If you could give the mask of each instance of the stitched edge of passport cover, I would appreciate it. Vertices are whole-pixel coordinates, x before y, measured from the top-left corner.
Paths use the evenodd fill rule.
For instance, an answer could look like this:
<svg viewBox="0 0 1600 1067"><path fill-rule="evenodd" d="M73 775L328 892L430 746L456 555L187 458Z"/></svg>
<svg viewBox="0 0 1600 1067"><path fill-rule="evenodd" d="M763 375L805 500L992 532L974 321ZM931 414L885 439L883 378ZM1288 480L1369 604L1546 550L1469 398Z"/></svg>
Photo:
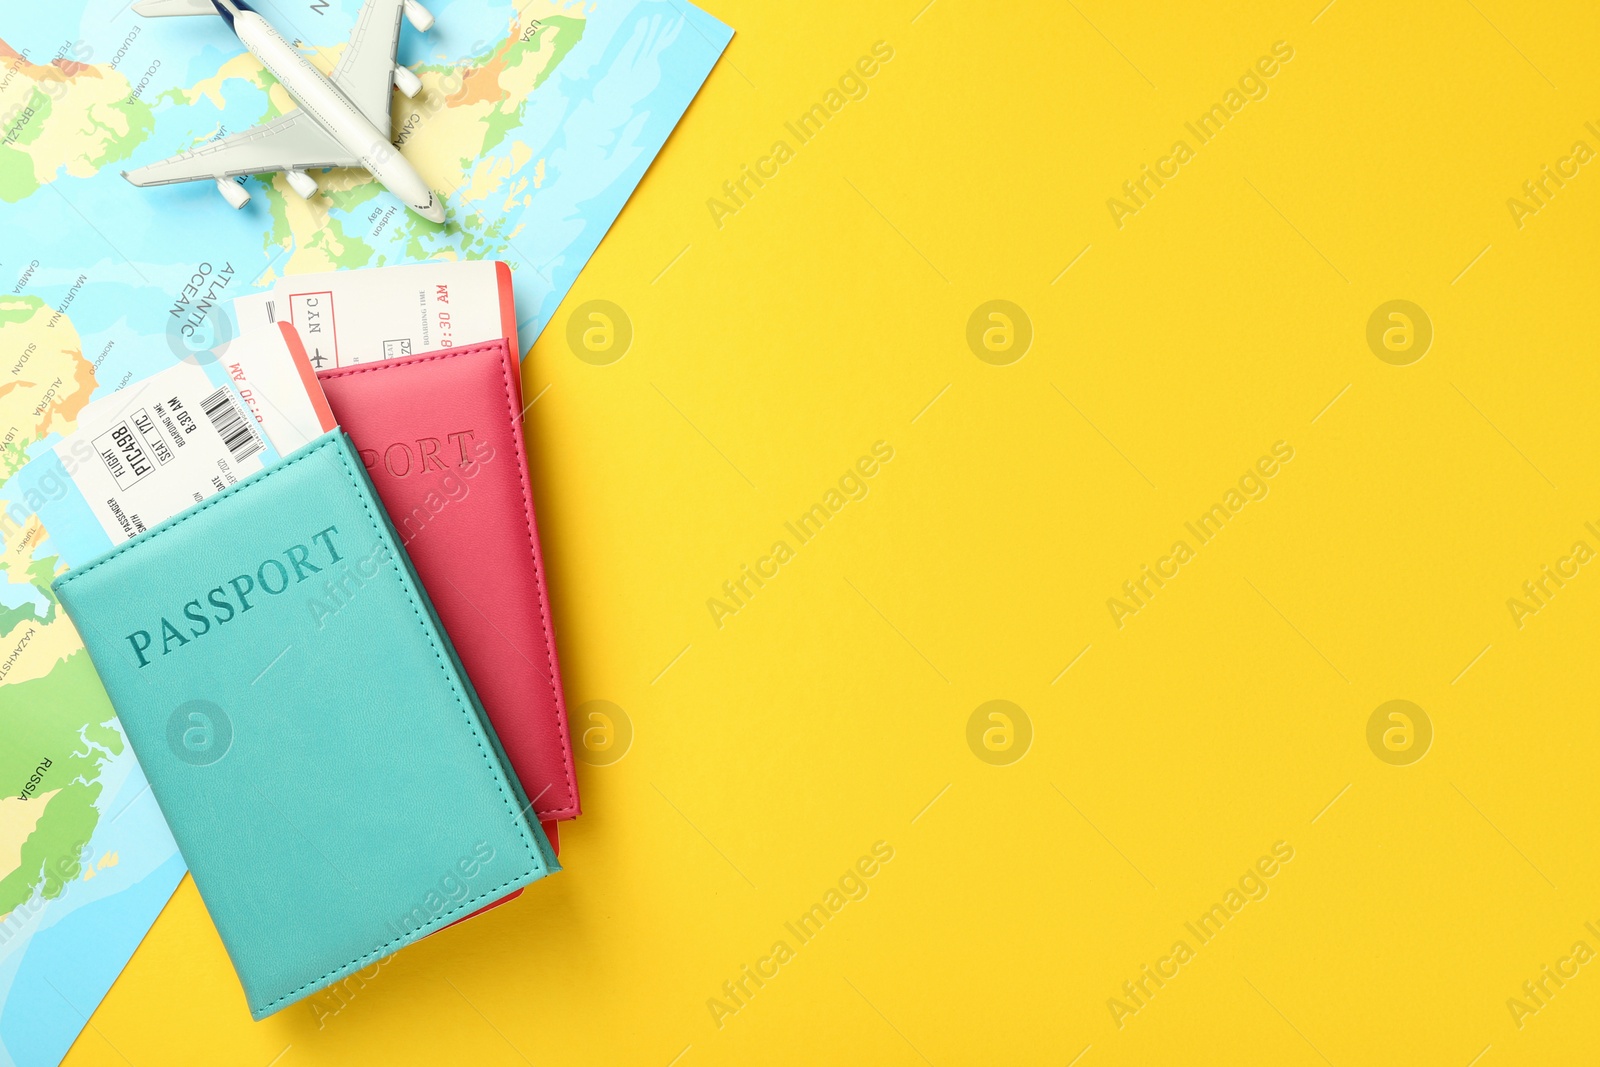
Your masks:
<svg viewBox="0 0 1600 1067"><path fill-rule="evenodd" d="M427 598L417 598L422 585L399 543L395 531L369 483L363 492L364 471L352 462L350 438L337 428L270 467L256 473L92 561L52 581L52 587L65 606L69 601L60 593L76 579L154 540L223 501L331 446L375 532L391 545L390 563L395 566L424 637L439 659L439 667L460 711L479 732L474 739L492 773L498 770L503 781L495 787L504 796L506 784L524 804L514 808L513 797L506 797L506 809L526 846L533 866L446 909L415 930L396 937L263 1004L249 1004L252 1017L258 1021L295 1000L447 925L474 909L481 902L502 897L508 888L528 883L560 869L538 829L529 834L526 798L470 686L461 684L466 676Z"/></svg>
<svg viewBox="0 0 1600 1067"><path fill-rule="evenodd" d="M509 419L506 425L507 439L516 458L542 630L549 673L547 677L557 713L554 729L561 753L569 802L561 807L537 811L541 818L569 819L581 814L581 802L577 788L567 709L556 651L544 569L542 565L524 440L521 435L522 414L517 405L510 375L510 339L500 339L456 348L318 372L319 380L396 370L418 364L488 352L499 354Z"/></svg>

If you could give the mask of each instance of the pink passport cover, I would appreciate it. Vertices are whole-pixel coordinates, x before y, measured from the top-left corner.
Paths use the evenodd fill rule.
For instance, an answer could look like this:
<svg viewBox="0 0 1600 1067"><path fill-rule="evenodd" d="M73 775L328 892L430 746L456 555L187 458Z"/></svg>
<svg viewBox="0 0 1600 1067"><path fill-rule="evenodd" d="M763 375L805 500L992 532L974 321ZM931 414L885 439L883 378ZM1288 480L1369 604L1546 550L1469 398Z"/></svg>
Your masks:
<svg viewBox="0 0 1600 1067"><path fill-rule="evenodd" d="M580 812L569 733L523 440L519 366L509 342L499 341L321 371L317 375L338 423L350 435L540 821L573 818Z"/></svg>

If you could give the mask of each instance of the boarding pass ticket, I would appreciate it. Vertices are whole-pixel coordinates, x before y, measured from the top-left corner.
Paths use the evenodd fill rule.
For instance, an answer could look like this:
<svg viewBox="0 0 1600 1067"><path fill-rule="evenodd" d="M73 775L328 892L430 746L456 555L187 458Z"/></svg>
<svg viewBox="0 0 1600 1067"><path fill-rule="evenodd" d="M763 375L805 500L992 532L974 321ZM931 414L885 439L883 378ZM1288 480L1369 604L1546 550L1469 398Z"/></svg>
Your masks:
<svg viewBox="0 0 1600 1067"><path fill-rule="evenodd" d="M235 320L242 332L288 321L296 327L314 369L323 370L507 338L516 346L516 314L509 267L494 261L432 261L370 269L290 276L279 280L271 289L237 298L232 304Z"/></svg>
<svg viewBox="0 0 1600 1067"><path fill-rule="evenodd" d="M283 323L262 329L247 331L203 357L220 364L246 404L251 416L278 450L284 456L321 435L336 424L299 335L291 325Z"/></svg>
<svg viewBox="0 0 1600 1067"><path fill-rule="evenodd" d="M9 501L37 513L63 563L77 567L261 469L320 434L322 422L334 425L314 376L296 370L287 332L275 330L237 338L225 349L198 360L180 362L88 404L78 416L76 429L35 457L7 484ZM306 378L316 395L307 393Z"/></svg>

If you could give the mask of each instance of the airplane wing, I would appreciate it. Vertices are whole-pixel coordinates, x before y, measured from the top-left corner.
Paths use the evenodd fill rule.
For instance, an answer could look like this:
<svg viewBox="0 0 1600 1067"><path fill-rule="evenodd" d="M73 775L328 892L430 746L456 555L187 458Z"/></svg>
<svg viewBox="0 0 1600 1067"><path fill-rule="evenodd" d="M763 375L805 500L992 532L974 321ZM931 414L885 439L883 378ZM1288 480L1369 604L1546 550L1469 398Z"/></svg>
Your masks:
<svg viewBox="0 0 1600 1067"><path fill-rule="evenodd" d="M212 0L141 0L133 5L134 12L145 17L188 16L197 15L214 15L219 12Z"/></svg>
<svg viewBox="0 0 1600 1067"><path fill-rule="evenodd" d="M359 16L353 35L332 75L332 80L350 100L379 130L388 133L392 127L391 110L395 61L404 0L367 0Z"/></svg>
<svg viewBox="0 0 1600 1067"><path fill-rule="evenodd" d="M150 186L261 173L358 165L358 160L339 144L302 110L296 110L271 121L159 162L123 174L136 186Z"/></svg>

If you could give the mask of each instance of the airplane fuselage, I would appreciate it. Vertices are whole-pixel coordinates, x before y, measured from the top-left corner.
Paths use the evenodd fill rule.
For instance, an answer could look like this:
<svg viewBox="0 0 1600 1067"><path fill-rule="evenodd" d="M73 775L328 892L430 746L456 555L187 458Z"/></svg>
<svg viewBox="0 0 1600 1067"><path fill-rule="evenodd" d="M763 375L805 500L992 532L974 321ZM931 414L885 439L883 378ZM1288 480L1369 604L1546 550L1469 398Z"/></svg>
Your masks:
<svg viewBox="0 0 1600 1067"><path fill-rule="evenodd" d="M444 204L391 142L388 129L380 130L328 78L291 45L263 17L252 11L240 10L231 17L232 27L243 45L274 76L296 103L345 149L349 151L378 182L420 216L441 224L445 219Z"/></svg>

